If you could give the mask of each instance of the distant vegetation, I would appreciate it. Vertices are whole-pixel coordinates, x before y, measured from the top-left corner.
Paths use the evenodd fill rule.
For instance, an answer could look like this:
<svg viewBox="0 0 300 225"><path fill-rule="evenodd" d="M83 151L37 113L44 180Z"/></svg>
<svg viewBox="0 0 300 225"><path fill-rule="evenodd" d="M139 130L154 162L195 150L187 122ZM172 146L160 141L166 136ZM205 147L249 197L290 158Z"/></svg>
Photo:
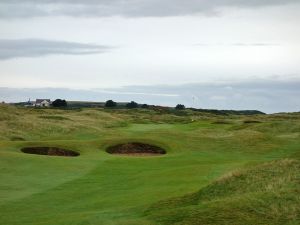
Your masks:
<svg viewBox="0 0 300 225"><path fill-rule="evenodd" d="M131 102L126 104L126 107L129 108L138 108L138 103L137 103L133 101L131 101Z"/></svg>
<svg viewBox="0 0 300 225"><path fill-rule="evenodd" d="M142 104L141 107L142 108L146 109L150 107L149 106L148 104Z"/></svg>
<svg viewBox="0 0 300 225"><path fill-rule="evenodd" d="M67 107L67 103L66 100L58 99L56 99L56 100L52 102L52 106L55 107Z"/></svg>
<svg viewBox="0 0 300 225"><path fill-rule="evenodd" d="M175 108L175 109L180 110L184 110L185 108L186 107L182 104L177 104Z"/></svg>
<svg viewBox="0 0 300 225"><path fill-rule="evenodd" d="M108 100L107 102L106 100L105 107L116 107L117 105L117 103L112 100Z"/></svg>
<svg viewBox="0 0 300 225"><path fill-rule="evenodd" d="M128 102L116 102L112 100L109 100L105 102L99 102L77 101L70 101L63 103L64 100L58 99L53 102L53 107L62 107L62 106L66 109L94 108L103 108L126 109L133 109L140 108L158 111L161 113L182 115L186 115L184 113L174 112L174 109L182 111L192 111L197 112L208 113L218 115L262 115L266 113L256 110L225 110L209 109L187 108L182 104L178 104L174 107L162 106L157 105L139 104L134 101ZM21 102L13 104L16 105L23 106L27 104L27 102Z"/></svg>
<svg viewBox="0 0 300 225"><path fill-rule="evenodd" d="M257 110L226 110L208 109L204 109L188 108L188 109L199 112L205 112L214 114L219 115L261 115L266 114L262 112Z"/></svg>

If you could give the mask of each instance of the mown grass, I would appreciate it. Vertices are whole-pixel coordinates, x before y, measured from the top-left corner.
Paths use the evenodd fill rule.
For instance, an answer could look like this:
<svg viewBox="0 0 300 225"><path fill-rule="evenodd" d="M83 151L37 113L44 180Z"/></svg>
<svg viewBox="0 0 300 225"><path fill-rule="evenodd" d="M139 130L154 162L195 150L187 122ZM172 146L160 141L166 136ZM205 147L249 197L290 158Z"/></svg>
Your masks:
<svg viewBox="0 0 300 225"><path fill-rule="evenodd" d="M299 220L299 179L300 137L300 117L296 114L261 115L257 116L218 116L200 112L185 111L179 114L158 112L151 110L131 110L82 109L78 110L36 109L19 108L0 105L0 223L7 225L28 224L32 225L51 224L63 225L70 224L122 224L134 225L179 224L296 224ZM127 157L111 155L105 152L106 147L128 141L140 141L162 147L168 151L166 155L155 157ZM20 149L28 146L56 146L80 152L80 156L75 158L21 154ZM260 121L247 123L244 121Z"/></svg>

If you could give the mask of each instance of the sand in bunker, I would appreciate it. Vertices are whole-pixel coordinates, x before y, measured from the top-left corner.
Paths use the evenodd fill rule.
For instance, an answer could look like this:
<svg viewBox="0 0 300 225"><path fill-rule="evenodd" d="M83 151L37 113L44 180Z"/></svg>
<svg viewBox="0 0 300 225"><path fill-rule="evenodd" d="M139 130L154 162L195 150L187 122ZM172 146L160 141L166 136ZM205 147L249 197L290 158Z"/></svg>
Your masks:
<svg viewBox="0 0 300 225"><path fill-rule="evenodd" d="M128 143L120 144L113 146L108 147L106 150L108 153L113 154L121 155L136 156L154 156L159 155L166 154L166 151L160 147L148 144L135 142L131 142L133 143Z"/></svg>
<svg viewBox="0 0 300 225"><path fill-rule="evenodd" d="M80 155L78 152L70 150L60 148L56 147L26 147L21 149L21 150L23 153L32 154L44 155L55 156L64 156L71 157L78 156Z"/></svg>

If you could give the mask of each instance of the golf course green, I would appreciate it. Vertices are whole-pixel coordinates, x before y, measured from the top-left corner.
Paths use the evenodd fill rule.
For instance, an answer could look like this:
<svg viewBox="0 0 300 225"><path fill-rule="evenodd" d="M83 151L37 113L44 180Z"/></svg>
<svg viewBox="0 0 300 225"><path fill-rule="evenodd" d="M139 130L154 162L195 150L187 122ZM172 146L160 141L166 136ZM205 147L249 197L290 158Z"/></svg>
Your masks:
<svg viewBox="0 0 300 225"><path fill-rule="evenodd" d="M19 107L2 104L0 110L0 224L7 225L153 225L161 224L202 225L275 225L280 224L295 225L300 223L300 113L284 113L268 115L218 115L210 113L187 110L119 109L92 108L70 109L40 109ZM107 152L110 147L130 143L140 143L163 149L165 154L111 154ZM42 154L27 154L21 150L30 147L51 147ZM59 149L68 150L77 153L76 157L69 157ZM58 149L49 155L50 148Z"/></svg>

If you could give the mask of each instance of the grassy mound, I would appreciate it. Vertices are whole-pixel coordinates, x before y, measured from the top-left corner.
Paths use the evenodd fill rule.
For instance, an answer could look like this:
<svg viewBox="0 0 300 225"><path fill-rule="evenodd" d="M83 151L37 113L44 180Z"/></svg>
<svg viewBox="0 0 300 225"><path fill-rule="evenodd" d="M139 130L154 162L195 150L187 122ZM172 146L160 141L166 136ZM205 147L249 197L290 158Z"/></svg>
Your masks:
<svg viewBox="0 0 300 225"><path fill-rule="evenodd" d="M257 224L299 224L300 218L300 174L300 162L296 160L285 159L264 164L249 170L240 171L231 173L221 178L197 192L183 197L160 202L147 210L147 215L158 224L182 224L186 225L191 224L201 224L210 225L223 224L221 225L238 224L248 225Z"/></svg>

